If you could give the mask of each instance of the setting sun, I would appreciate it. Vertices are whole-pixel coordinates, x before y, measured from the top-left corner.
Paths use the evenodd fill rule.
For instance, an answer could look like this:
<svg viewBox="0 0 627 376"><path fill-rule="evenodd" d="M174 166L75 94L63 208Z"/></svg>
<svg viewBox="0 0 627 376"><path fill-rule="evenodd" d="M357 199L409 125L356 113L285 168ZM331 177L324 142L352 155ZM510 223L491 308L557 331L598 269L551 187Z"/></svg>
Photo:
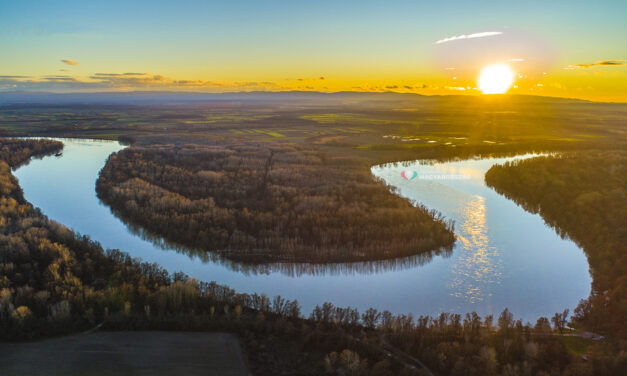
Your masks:
<svg viewBox="0 0 627 376"><path fill-rule="evenodd" d="M514 79L514 72L507 64L497 64L484 67L482 70L478 79L478 86L483 94L503 94L507 92L513 83Z"/></svg>

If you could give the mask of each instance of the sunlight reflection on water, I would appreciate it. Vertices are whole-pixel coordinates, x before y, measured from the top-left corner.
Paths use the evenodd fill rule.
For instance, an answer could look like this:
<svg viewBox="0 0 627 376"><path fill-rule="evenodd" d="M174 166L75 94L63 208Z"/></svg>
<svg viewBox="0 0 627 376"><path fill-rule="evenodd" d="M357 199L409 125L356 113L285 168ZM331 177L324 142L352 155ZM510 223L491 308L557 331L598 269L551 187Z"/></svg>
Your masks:
<svg viewBox="0 0 627 376"><path fill-rule="evenodd" d="M458 238L460 254L455 263L451 266L453 275L450 284L453 296L465 299L471 303L482 301L486 297L491 296L490 290L483 288L485 285L499 284L502 267L497 249L489 244L486 214L485 198L476 194L461 210L461 223L456 232Z"/></svg>

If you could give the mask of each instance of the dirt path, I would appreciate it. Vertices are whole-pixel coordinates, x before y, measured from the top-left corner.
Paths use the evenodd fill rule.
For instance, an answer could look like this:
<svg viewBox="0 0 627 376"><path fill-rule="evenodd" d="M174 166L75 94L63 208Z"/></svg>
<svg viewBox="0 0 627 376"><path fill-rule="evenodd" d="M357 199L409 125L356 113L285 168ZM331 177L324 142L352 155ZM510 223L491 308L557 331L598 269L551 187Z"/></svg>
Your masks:
<svg viewBox="0 0 627 376"><path fill-rule="evenodd" d="M404 364L411 367L421 370L425 374L429 376L435 376L428 367L418 359L404 352L390 344L386 341L385 334L381 334L380 339L384 348L398 360Z"/></svg>

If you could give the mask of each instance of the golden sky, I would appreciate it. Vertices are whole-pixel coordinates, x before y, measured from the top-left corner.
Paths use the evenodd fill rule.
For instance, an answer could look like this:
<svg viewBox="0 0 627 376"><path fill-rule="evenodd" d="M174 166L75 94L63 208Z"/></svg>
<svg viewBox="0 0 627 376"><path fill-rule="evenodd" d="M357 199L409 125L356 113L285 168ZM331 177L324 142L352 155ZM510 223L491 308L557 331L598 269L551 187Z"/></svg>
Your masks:
<svg viewBox="0 0 627 376"><path fill-rule="evenodd" d="M72 91L182 90L215 92L263 90L370 91L392 91L425 94L481 94L477 87L477 77L484 66L506 63L515 74L509 93L581 98L599 101L627 101L627 27L624 21L627 5L624 1L529 1L518 3L498 1L450 1L440 4L411 1L321 1L307 4L274 0L263 2L236 0L226 3L207 1L74 1L58 2L25 0L0 3L0 91L25 90L65 92Z"/></svg>

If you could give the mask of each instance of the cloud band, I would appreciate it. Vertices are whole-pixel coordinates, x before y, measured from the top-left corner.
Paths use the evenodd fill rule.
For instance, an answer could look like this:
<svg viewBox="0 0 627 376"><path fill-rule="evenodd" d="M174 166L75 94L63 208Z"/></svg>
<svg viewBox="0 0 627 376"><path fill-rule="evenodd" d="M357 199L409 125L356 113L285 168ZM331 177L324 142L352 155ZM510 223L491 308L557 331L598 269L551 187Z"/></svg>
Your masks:
<svg viewBox="0 0 627 376"><path fill-rule="evenodd" d="M459 40L479 38L494 36L503 34L503 32L495 31L490 31L486 32L482 32L465 35L452 36L452 37L442 39L435 42L435 44L440 44L453 41Z"/></svg>

